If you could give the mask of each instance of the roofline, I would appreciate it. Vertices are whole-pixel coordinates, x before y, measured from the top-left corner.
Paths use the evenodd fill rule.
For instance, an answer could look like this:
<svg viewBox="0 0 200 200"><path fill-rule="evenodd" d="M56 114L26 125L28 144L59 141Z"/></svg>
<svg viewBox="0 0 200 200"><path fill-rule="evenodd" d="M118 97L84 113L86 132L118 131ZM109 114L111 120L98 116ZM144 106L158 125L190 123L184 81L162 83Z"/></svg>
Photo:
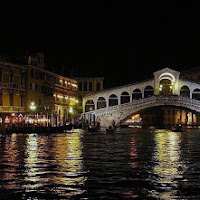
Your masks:
<svg viewBox="0 0 200 200"><path fill-rule="evenodd" d="M83 97L85 97L93 95L100 93L105 92L112 90L123 88L135 85L149 81L154 80L154 78L149 78L151 79L147 79L143 81L139 81L134 83L129 84L116 87L107 89L92 93L88 94Z"/></svg>

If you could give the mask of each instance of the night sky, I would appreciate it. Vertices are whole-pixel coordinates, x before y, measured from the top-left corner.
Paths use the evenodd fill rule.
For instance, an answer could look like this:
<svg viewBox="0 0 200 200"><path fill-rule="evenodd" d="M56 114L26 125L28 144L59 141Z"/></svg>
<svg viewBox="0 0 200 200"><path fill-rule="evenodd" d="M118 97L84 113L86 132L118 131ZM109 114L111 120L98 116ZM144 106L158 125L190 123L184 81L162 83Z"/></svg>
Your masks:
<svg viewBox="0 0 200 200"><path fill-rule="evenodd" d="M20 56L40 51L45 54L48 69L53 70L57 72L61 65L65 66L67 72L72 68L75 75L92 75L105 77L105 86L110 87L140 81L151 77L154 72L165 67L169 67L179 71L199 66L200 62L200 7L191 1L184 3L180 1L157 1L153 0L149 1L138 0L134 1L132 5L124 3L126 1L116 1L112 4L107 1L83 1L80 3L75 0L66 0L65 3L58 1L28 1L24 3L18 1L12 2L0 3L1 10L0 15L0 53L12 56Z"/></svg>

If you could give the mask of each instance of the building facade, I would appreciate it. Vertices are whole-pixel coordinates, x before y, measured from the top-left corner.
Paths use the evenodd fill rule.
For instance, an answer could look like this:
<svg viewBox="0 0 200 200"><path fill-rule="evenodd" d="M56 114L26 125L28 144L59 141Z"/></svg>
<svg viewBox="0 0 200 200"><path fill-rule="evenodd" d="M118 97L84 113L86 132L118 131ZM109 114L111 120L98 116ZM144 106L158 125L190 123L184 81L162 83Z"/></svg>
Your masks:
<svg viewBox="0 0 200 200"><path fill-rule="evenodd" d="M8 115L14 112L13 116L14 118L15 113L25 113L25 86L26 78L25 80L26 74L26 68L23 66L11 63L4 62L0 61L0 114L1 112L0 121L1 121L6 119L7 123L9 120Z"/></svg>
<svg viewBox="0 0 200 200"><path fill-rule="evenodd" d="M67 122L71 122L73 120L76 113L76 92L78 85L76 80L72 79L53 73L49 71L44 69L44 57L42 53L39 53L32 56L29 56L26 63L21 65L12 63L7 61L0 61L0 121L1 123L6 121L8 125L16 125L20 122L24 126L28 125L51 126L63 125Z"/></svg>
<svg viewBox="0 0 200 200"><path fill-rule="evenodd" d="M76 93L78 85L77 86L77 81L69 78L63 77L65 76L56 75L55 80L54 95L54 103L55 113L58 117L56 118L54 124L63 125L68 122L70 122L74 123L74 119L75 120L73 116L76 116L76 106L78 102L77 101L76 97Z"/></svg>

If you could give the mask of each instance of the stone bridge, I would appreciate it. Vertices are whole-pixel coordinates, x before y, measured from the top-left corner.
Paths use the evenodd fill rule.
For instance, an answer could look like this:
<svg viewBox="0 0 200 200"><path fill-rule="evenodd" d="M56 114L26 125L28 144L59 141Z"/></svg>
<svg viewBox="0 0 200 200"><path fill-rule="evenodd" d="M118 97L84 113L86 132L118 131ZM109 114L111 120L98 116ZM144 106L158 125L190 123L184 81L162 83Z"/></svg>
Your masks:
<svg viewBox="0 0 200 200"><path fill-rule="evenodd" d="M115 119L116 125L118 125L125 120L130 116L135 113L137 113L145 109L157 106L173 106L185 108L192 111L199 113L200 113L200 102L199 100L191 99L186 97L178 96L153 96L146 98L119 105L111 107L99 109L87 112L87 117L94 116L100 119L102 127L103 126L108 126L113 122L111 121Z"/></svg>
<svg viewBox="0 0 200 200"><path fill-rule="evenodd" d="M187 109L195 112L196 113L200 113L200 84L192 82L187 80L183 80L179 78L180 72L167 68L165 68L154 73L154 78L149 80L138 83L127 85L102 91L89 95L85 96L83 100L83 107L85 119L89 120L91 122L100 121L101 126L106 126L111 125L112 121L115 120L116 124L126 120L130 116L135 113L135 114L145 109L158 106L162 106L166 105L179 107Z"/></svg>

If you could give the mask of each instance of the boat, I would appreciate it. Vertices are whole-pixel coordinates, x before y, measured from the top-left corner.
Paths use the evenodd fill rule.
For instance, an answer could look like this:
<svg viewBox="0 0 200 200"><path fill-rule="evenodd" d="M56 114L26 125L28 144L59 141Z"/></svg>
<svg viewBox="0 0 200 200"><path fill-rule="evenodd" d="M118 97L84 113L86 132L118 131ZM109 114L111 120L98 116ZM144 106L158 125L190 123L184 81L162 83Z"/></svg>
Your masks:
<svg viewBox="0 0 200 200"><path fill-rule="evenodd" d="M92 133L97 132L101 129L100 128L99 126L92 127L94 126L88 126L87 130Z"/></svg>
<svg viewBox="0 0 200 200"><path fill-rule="evenodd" d="M179 124L171 128L171 131L174 132L183 132L184 131L181 124Z"/></svg>
<svg viewBox="0 0 200 200"><path fill-rule="evenodd" d="M116 129L112 126L108 126L110 127L106 128L106 133L115 133L116 131Z"/></svg>

